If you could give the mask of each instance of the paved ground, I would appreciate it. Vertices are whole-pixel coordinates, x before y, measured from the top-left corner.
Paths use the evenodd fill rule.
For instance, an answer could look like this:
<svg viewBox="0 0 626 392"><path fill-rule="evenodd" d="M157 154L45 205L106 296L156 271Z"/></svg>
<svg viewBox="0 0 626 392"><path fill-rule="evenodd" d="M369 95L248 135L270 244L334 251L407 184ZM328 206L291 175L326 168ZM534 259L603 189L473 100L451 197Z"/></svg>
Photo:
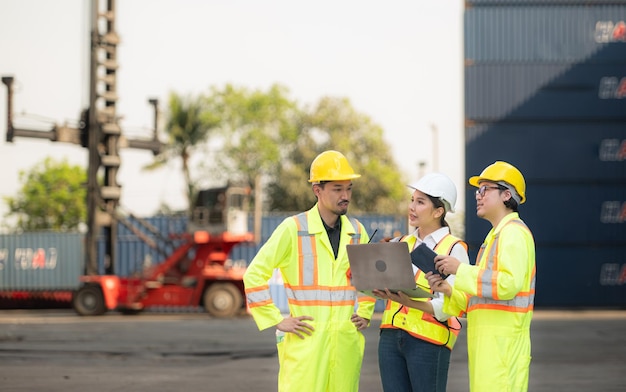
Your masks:
<svg viewBox="0 0 626 392"><path fill-rule="evenodd" d="M277 368L273 331L258 332L251 318L245 315L232 320L213 319L202 313L148 313L132 316L124 316L114 313L99 317L87 318L77 316L70 310L0 310L0 390L5 391L116 391L275 391ZM529 390L537 392L582 391L612 392L626 390L626 311L583 312L579 311L537 311L532 327L533 357ZM366 331L367 346L361 377L361 392L381 392L376 353L378 319L374 319L372 328ZM448 392L467 392L468 388L465 337L463 331L452 356Z"/></svg>

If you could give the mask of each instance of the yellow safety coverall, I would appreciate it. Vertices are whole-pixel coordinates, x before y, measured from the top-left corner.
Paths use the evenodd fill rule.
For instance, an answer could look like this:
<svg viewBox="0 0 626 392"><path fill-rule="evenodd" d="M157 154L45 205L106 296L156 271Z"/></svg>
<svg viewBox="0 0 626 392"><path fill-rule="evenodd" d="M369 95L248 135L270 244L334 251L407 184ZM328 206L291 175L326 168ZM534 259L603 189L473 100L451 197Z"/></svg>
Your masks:
<svg viewBox="0 0 626 392"><path fill-rule="evenodd" d="M475 392L527 392L531 354L530 327L533 312L535 289L535 248L533 236L527 227L520 219L518 213L513 212L509 214L494 228L489 232L477 256L476 266L461 264L458 269L451 296L444 299L444 312L454 315L467 314L467 331L470 391Z"/></svg>
<svg viewBox="0 0 626 392"><path fill-rule="evenodd" d="M249 309L259 329L261 330L277 325L284 318L271 299L268 282L275 268L279 268L283 279L291 317L312 316L314 321L305 321L315 328L311 336L305 335L304 340L288 332L278 346L280 368L278 380L278 391L332 391L343 392L358 391L359 381L365 343L363 334L357 330L351 319L357 305L357 315L371 320L376 299L359 294L350 283L348 275L349 265L345 245L352 243L367 243L369 238L362 224L355 219L341 216L341 236L337 260L316 205L308 211L285 219L276 229L251 262L244 276L244 281Z"/></svg>

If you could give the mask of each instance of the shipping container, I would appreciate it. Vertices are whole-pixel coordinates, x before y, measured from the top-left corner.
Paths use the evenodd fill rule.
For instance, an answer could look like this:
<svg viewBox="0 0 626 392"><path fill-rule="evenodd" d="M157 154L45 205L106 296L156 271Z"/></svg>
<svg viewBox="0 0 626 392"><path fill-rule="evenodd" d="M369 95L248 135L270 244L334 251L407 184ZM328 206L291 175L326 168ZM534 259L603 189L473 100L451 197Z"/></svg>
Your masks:
<svg viewBox="0 0 626 392"><path fill-rule="evenodd" d="M603 5L626 4L626 0L465 0L466 8L481 6L504 6L508 7L517 6L539 6L562 5L575 5L594 6Z"/></svg>
<svg viewBox="0 0 626 392"><path fill-rule="evenodd" d="M624 63L596 65L583 63L579 64L491 64L465 66L465 116L467 120L485 122L504 121L508 122L523 121L564 121L568 120L587 121L626 121L626 44L623 48Z"/></svg>
<svg viewBox="0 0 626 392"><path fill-rule="evenodd" d="M574 63L578 62L597 63L623 63L626 46L626 2L606 1L560 1L544 1L466 1L464 20L465 59L467 63ZM516 5L504 6L509 3ZM476 6L480 4L488 6Z"/></svg>
<svg viewBox="0 0 626 392"><path fill-rule="evenodd" d="M626 122L580 122L546 123L532 122L530 123L490 123L478 124L466 127L466 169L468 173L480 173L483 168L495 161L496 156L509 161L524 163L524 177L530 181L587 183L610 182L626 182Z"/></svg>
<svg viewBox="0 0 626 392"><path fill-rule="evenodd" d="M536 248L537 278L535 303L538 308L545 307L579 307L602 308L624 308L626 304L626 244L619 246L578 246L573 245L557 247L541 246Z"/></svg>
<svg viewBox="0 0 626 392"><path fill-rule="evenodd" d="M161 215L145 218L138 218L128 217L128 222L152 243L156 248L141 239L136 232L119 222L117 228L117 265L112 268L116 275L124 277L132 276L141 272L143 267L162 262L175 248L181 244L180 235L186 233L188 217L182 213L178 215ZM100 236L97 243L98 265L98 274L105 274L107 262L104 258L106 245L104 236Z"/></svg>
<svg viewBox="0 0 626 392"><path fill-rule="evenodd" d="M537 183L527 180L527 201L519 207L520 216L532 230L536 244L544 245L567 245L572 244L602 246L626 246L626 183L608 185L565 183ZM466 239L474 245L481 243L490 228L489 223L475 215L475 188L471 187L466 194L468 200L466 220ZM516 165L521 170L524 174L524 165Z"/></svg>
<svg viewBox="0 0 626 392"><path fill-rule="evenodd" d="M0 235L0 291L18 291L71 290L78 288L79 278L83 271L84 247L84 235L77 233L34 232L21 234Z"/></svg>
<svg viewBox="0 0 626 392"><path fill-rule="evenodd" d="M465 4L465 178L479 174L487 166L497 160L507 161L519 168L525 177L527 202L520 206L520 215L533 233L536 245L537 279L535 307L626 307L626 1L577 1L467 0ZM466 218L465 236L469 246L472 264L491 224L475 215L475 188L466 184Z"/></svg>

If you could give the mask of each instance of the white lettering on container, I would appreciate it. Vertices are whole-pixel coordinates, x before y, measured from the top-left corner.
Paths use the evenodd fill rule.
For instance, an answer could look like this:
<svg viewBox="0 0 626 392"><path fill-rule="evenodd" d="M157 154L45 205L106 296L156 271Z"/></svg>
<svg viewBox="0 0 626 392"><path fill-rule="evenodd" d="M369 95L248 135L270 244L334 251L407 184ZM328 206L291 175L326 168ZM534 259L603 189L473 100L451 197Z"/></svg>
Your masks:
<svg viewBox="0 0 626 392"><path fill-rule="evenodd" d="M601 214L600 221L603 223L623 223L626 219L626 202L623 203L619 201L606 201L602 203L601 210Z"/></svg>
<svg viewBox="0 0 626 392"><path fill-rule="evenodd" d="M622 161L626 159L626 140L612 139L604 139L600 141L599 154L599 159L602 161Z"/></svg>
<svg viewBox="0 0 626 392"><path fill-rule="evenodd" d="M595 41L599 43L622 42L626 42L626 24L623 20L616 23L612 21L597 21L595 29Z"/></svg>
<svg viewBox="0 0 626 392"><path fill-rule="evenodd" d="M44 269L52 269L56 268L57 262L57 248L48 248L47 251L42 248L33 249L31 248L15 248L15 257L14 264L17 269L27 270Z"/></svg>
<svg viewBox="0 0 626 392"><path fill-rule="evenodd" d="M600 276L600 285L605 286L620 286L626 284L626 264L621 265L617 263L606 263L601 265Z"/></svg>
<svg viewBox="0 0 626 392"><path fill-rule="evenodd" d="M626 77L619 77L611 76L601 77L599 85L598 95L600 99L621 99L626 97Z"/></svg>
<svg viewBox="0 0 626 392"><path fill-rule="evenodd" d="M5 267L7 261L8 251L6 248L2 248L4 249L0 249L0 270L3 270Z"/></svg>

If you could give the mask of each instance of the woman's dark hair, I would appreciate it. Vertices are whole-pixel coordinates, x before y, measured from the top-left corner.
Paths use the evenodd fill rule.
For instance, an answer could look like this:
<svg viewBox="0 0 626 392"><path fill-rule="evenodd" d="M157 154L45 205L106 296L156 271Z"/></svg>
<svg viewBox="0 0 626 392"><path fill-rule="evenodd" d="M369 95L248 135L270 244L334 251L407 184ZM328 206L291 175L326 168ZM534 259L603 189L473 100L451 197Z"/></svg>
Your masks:
<svg viewBox="0 0 626 392"><path fill-rule="evenodd" d="M450 228L450 232L451 234L451 229L449 225L445 219L446 213L445 205L441 199L433 197L429 195L427 195L433 204L435 208L441 208L445 209L443 214L440 218L440 223L442 227L446 227Z"/></svg>

